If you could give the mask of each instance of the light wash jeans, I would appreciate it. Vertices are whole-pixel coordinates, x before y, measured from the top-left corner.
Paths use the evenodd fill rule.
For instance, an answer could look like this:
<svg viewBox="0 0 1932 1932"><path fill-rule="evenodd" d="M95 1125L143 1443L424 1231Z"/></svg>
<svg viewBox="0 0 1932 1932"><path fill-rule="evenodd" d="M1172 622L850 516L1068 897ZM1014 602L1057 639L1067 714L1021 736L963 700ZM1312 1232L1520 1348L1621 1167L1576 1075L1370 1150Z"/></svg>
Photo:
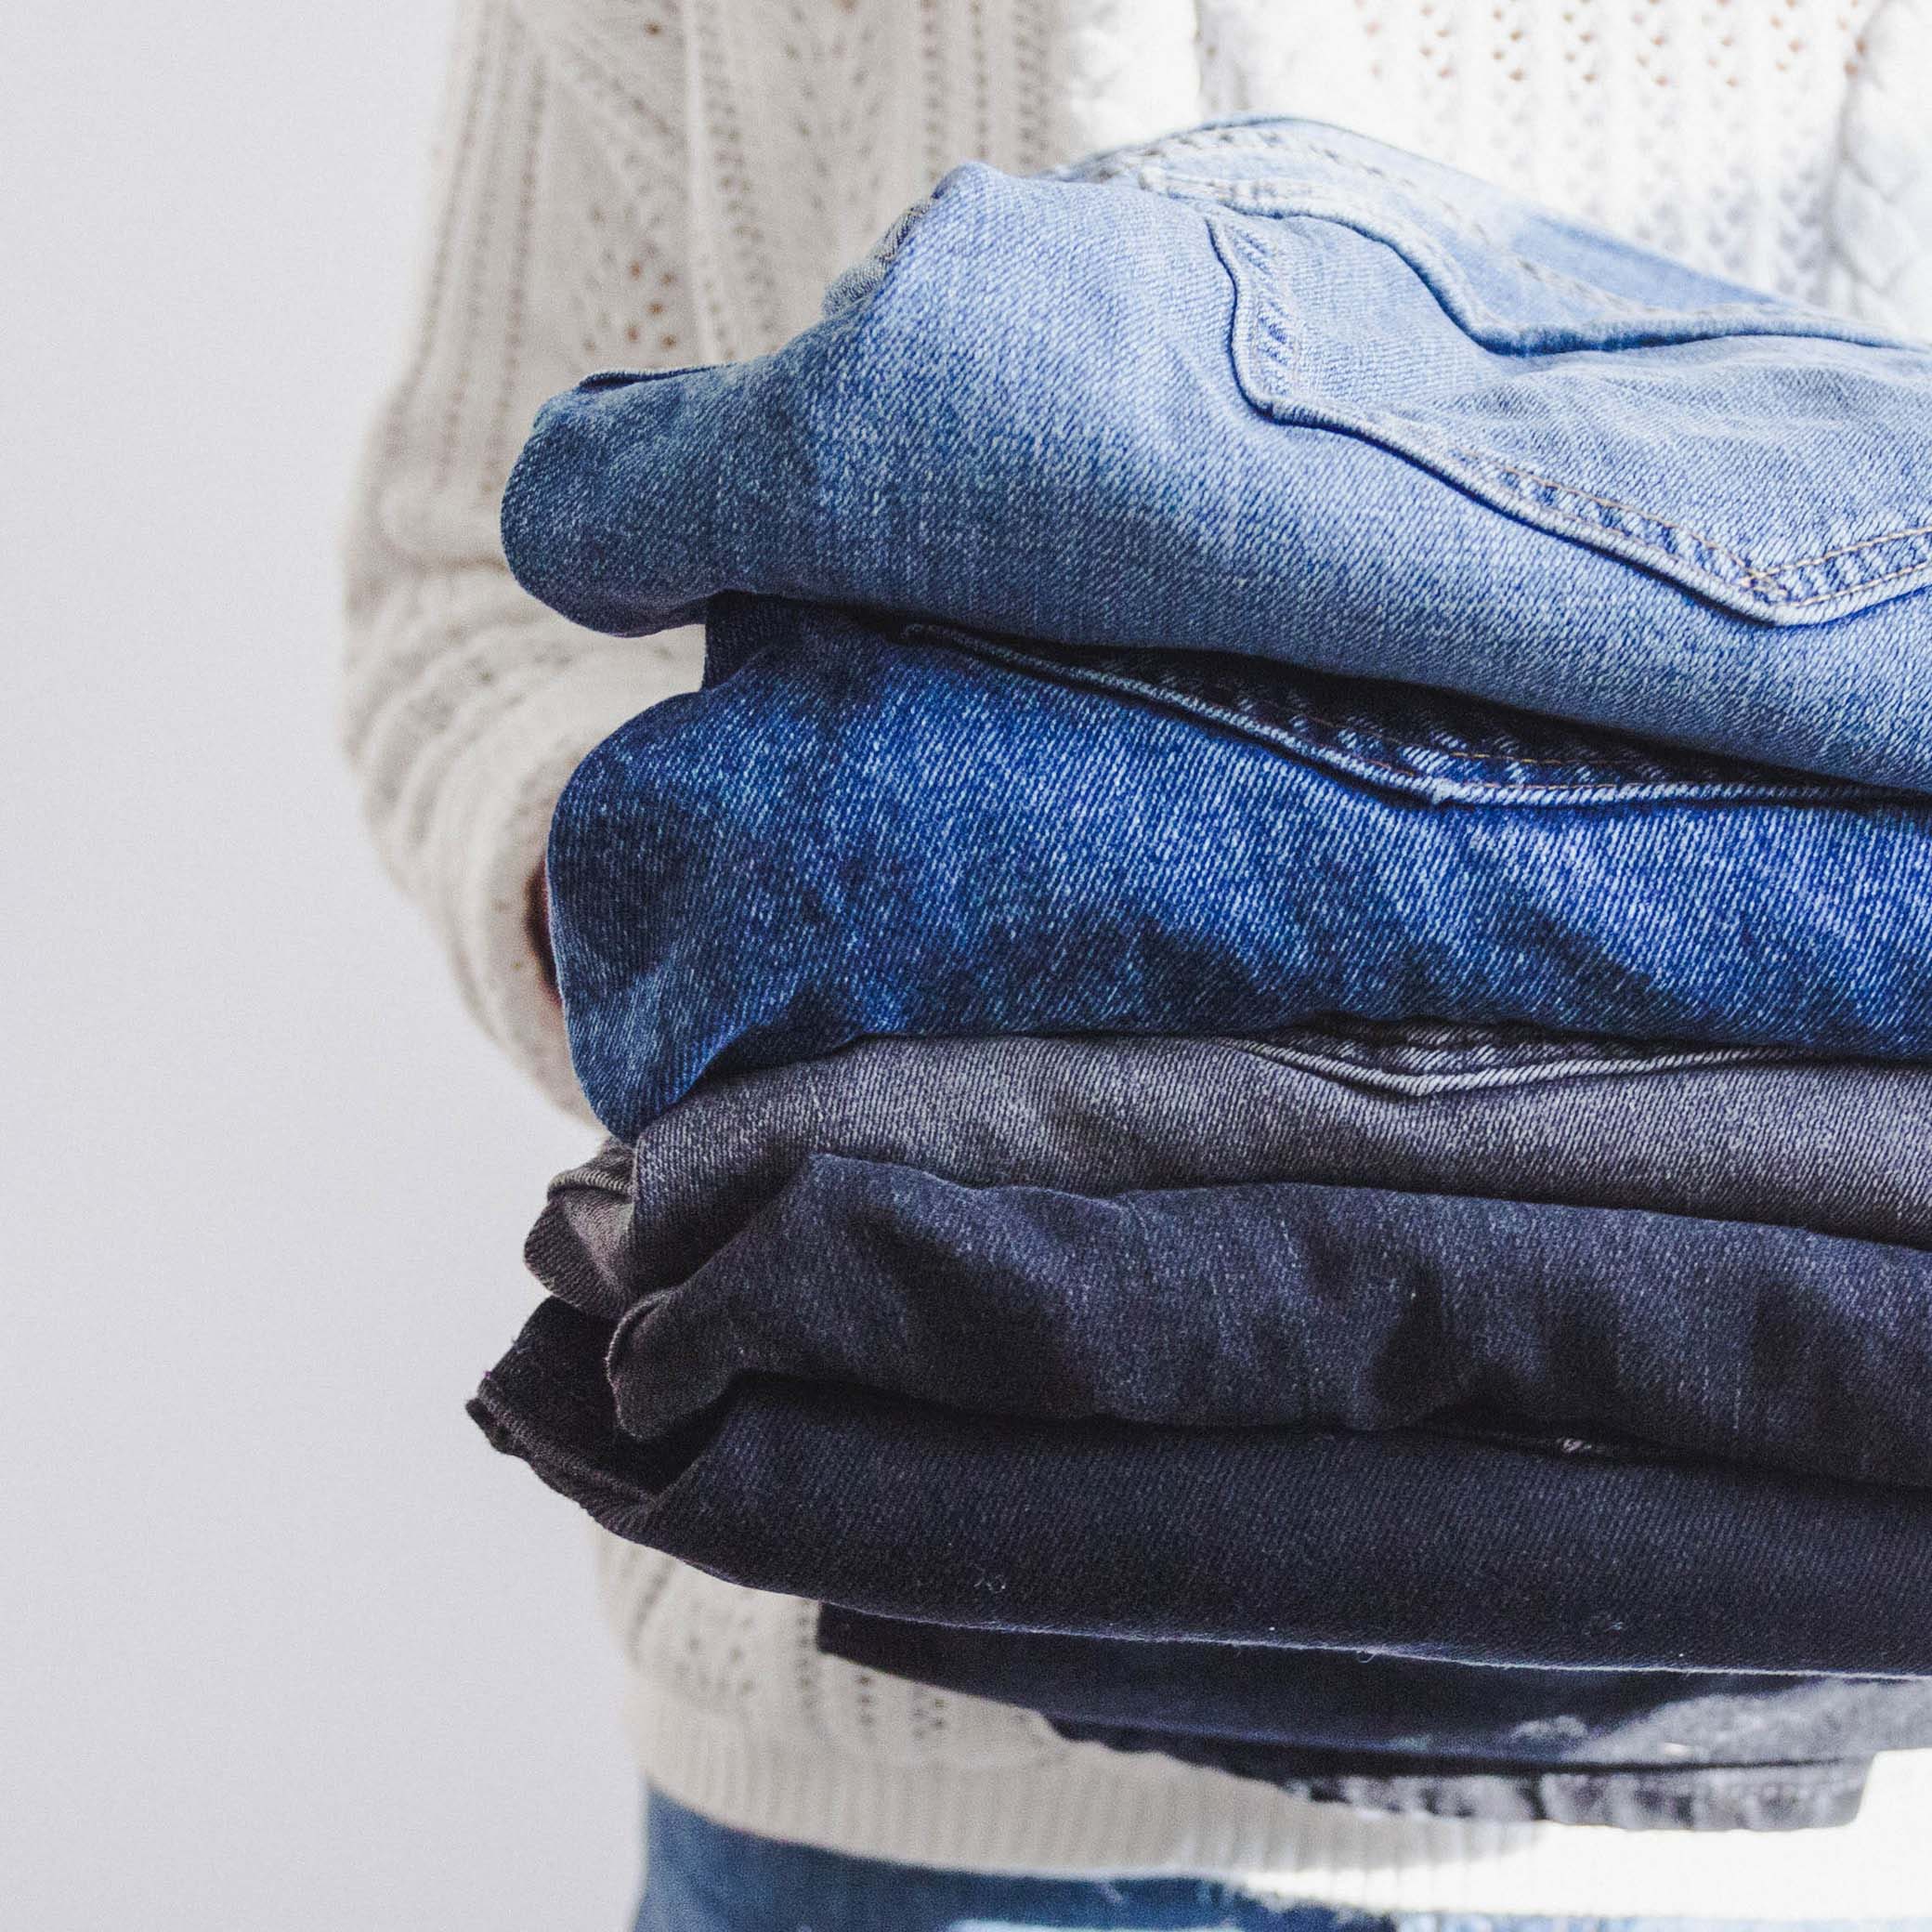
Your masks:
<svg viewBox="0 0 1932 1932"><path fill-rule="evenodd" d="M1267 1904L1217 1882L1185 1877L1104 1881L1004 1876L934 1870L862 1859L747 1834L711 1822L654 1792L648 1799L648 1880L633 1932L1932 1932L1932 1920L1786 1922L1758 1926L1755 1922L1677 1919L1615 1920L1423 1913L1392 1918L1323 1906Z"/></svg>
<svg viewBox="0 0 1932 1932"><path fill-rule="evenodd" d="M1316 123L1282 120L1211 125L1036 180L962 166L829 297L829 318L767 358L710 369L597 375L545 407L503 500L505 555L528 589L581 624L633 634L691 620L724 590L936 620L1079 648L1139 646L1287 659L1314 670L1408 682L1777 764L1932 790L1932 350L1717 281L1423 159Z"/></svg>

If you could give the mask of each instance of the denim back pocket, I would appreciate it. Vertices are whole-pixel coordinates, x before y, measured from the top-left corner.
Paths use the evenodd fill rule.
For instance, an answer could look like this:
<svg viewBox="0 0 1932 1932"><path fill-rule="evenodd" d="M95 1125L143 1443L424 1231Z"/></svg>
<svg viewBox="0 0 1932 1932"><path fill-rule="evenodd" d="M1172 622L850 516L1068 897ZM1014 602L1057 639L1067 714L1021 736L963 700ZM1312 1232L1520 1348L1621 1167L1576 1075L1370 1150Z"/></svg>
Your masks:
<svg viewBox="0 0 1932 1932"><path fill-rule="evenodd" d="M1817 623L1918 591L1932 580L1932 351L1718 281L1534 210L1457 173L1325 126L1275 123L1202 130L1115 165L1147 189L1202 204L1236 294L1231 348L1235 376L1251 407L1286 424L1358 436L1416 463L1510 516L1653 570L1740 614L1776 624Z"/></svg>

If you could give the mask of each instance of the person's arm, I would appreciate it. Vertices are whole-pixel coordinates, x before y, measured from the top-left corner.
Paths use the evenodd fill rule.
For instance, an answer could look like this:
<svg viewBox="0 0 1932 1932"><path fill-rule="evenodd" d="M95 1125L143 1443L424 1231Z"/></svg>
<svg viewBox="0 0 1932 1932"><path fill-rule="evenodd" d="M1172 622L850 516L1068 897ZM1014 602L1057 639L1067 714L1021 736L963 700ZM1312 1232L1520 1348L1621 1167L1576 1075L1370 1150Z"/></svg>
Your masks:
<svg viewBox="0 0 1932 1932"><path fill-rule="evenodd" d="M372 431L346 541L349 595L342 731L374 834L390 870L428 915L450 957L463 996L489 1033L560 1103L581 1113L545 955L538 878L550 812L572 767L594 744L634 712L698 680L697 633L615 641L575 629L525 596L510 577L498 548L500 490L537 404L593 366L689 360L679 278L659 263L634 190L615 176L567 85L508 0L464 0L438 161L430 260L406 369Z"/></svg>

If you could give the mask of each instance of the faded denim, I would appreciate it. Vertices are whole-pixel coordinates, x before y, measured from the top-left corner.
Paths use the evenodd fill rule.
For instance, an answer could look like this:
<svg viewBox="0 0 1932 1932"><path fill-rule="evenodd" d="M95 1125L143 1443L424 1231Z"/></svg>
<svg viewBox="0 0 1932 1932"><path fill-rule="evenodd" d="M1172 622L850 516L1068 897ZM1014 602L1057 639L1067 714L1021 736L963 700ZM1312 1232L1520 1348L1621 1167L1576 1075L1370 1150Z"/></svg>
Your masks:
<svg viewBox="0 0 1932 1932"><path fill-rule="evenodd" d="M1326 1027L1257 1040L1127 1037L873 1038L816 1060L713 1079L655 1121L633 1148L615 1141L555 1181L531 1236L530 1260L567 1299L615 1321L643 1293L684 1280L768 1206L813 1154L909 1166L971 1187L1033 1186L1104 1195L1135 1190L1293 1181L1664 1212L1805 1229L1932 1249L1932 1070L1918 1067L1734 1061L1670 1049L1461 1029Z"/></svg>
<svg viewBox="0 0 1932 1932"><path fill-rule="evenodd" d="M1264 1033L1325 1015L1509 1024L1684 1043L1899 1059L1932 1057L1932 803L1904 805L1386 687L1372 702L1351 688L1312 699L1295 674L1251 660L1205 679L1201 660L1117 659L1104 674L951 633L899 641L836 613L740 600L712 613L712 683L634 718L587 758L562 796L549 847L553 933L578 1078L601 1120L629 1140L706 1075L825 1054L862 1035L1049 1032Z"/></svg>
<svg viewBox="0 0 1932 1932"><path fill-rule="evenodd" d="M828 319L773 355L730 367L595 376L546 406L509 483L502 518L506 556L527 588L580 623L632 634L698 617L719 593L740 591L954 622L1055 644L1258 653L1335 672L1393 678L1773 764L1927 790L1932 772L1932 350L1705 276L1379 142L1305 121L1217 124L1035 180L960 167L830 294Z"/></svg>

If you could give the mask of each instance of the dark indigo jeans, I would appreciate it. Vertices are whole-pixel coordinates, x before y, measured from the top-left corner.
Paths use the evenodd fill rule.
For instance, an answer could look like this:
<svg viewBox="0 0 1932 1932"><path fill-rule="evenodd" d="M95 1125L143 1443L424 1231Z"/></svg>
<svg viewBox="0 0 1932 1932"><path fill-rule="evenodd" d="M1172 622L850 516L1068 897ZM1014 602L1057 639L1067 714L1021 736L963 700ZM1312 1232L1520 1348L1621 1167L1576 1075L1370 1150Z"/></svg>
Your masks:
<svg viewBox="0 0 1932 1932"><path fill-rule="evenodd" d="M613 1133L629 1140L706 1075L824 1054L863 1035L1033 1032L1261 1033L1326 1015L1494 1023L1834 1056L1932 1057L1932 803L1905 805L1461 709L1422 695L1306 694L1258 682L1289 675L1250 662L1236 684L1170 692L1172 656L1090 677L957 637L901 640L829 612L742 601L712 617L713 683L634 718L584 761L560 801L548 854L553 931L575 1066L590 1103Z"/></svg>
<svg viewBox="0 0 1932 1932"><path fill-rule="evenodd" d="M895 1164L979 1189L1016 1186L1101 1194L1148 1186L1202 1187L1289 1175L1427 1191L1503 1186L1521 1196L1721 1218L1753 1237L1752 1217L1932 1246L1932 1075L1904 1067L1751 1063L1593 1040L1439 1028L1329 1029L1254 1041L1116 1038L870 1040L823 1059L712 1081L652 1124L634 1151L615 1142L556 1181L529 1245L532 1268L568 1299L615 1318L703 1274L712 1257L738 1252L816 1158ZM1858 1795L1857 1766L1871 1751L1913 1743L1928 1690L1912 1683L1474 1669L1278 1648L1059 1638L885 1622L831 1610L823 1621L829 1648L870 1666L1047 1711L1118 1743L1151 1738L1171 1754L1210 1752L1253 1774L1297 1782L1269 1744L1296 1746L1305 1789L1313 1752L1347 1755L1349 1789L1384 1808L1730 1822L1766 1812L1743 1773L1699 1780L1683 1764L1818 1765L1769 1782L1785 1815L1824 1821ZM1676 1770L1669 1791L1649 1775L1555 1785L1543 1776L1552 1763L1640 1763ZM1492 1769L1478 1788L1454 1774L1476 1759L1520 1768L1512 1783ZM1401 1788L1389 1776L1400 1740L1410 1746ZM1422 1749L1438 1756L1427 1780L1414 1769Z"/></svg>
<svg viewBox="0 0 1932 1932"><path fill-rule="evenodd" d="M1927 789L1932 768L1932 351L1704 275L1381 143L1307 122L1214 125L1033 181L962 167L831 295L829 319L774 355L737 367L597 376L545 408L505 494L504 549L528 587L577 621L629 633L687 619L729 590L920 615L1076 646L1161 646L1287 656L1321 670L1398 678L1783 764Z"/></svg>
<svg viewBox="0 0 1932 1932"><path fill-rule="evenodd" d="M641 1441L663 1440L727 1399L738 1379L758 1374L917 1398L990 1416L1117 1420L1193 1428L1390 1431L1501 1416L1564 1436L1632 1441L1750 1466L1932 1487L1932 1252L1785 1228L1647 1212L1281 1181L1094 1195L1037 1187L967 1187L906 1166L813 1155L776 1198L676 1286L633 1291L610 1338L607 1365L621 1429ZM554 1215L531 1240L528 1257L546 1287L612 1276L612 1256Z"/></svg>
<svg viewBox="0 0 1932 1932"><path fill-rule="evenodd" d="M1600 1449L1554 1439L1407 1431L1353 1434L980 1416L937 1403L767 1375L745 1377L717 1411L650 1443L620 1431L607 1367L615 1326L553 1297L540 1307L471 1405L487 1435L614 1532L739 1583L890 1616L1007 1630L1285 1644L1497 1664L1873 1676L1932 1676L1932 1498L1925 1492Z"/></svg>

